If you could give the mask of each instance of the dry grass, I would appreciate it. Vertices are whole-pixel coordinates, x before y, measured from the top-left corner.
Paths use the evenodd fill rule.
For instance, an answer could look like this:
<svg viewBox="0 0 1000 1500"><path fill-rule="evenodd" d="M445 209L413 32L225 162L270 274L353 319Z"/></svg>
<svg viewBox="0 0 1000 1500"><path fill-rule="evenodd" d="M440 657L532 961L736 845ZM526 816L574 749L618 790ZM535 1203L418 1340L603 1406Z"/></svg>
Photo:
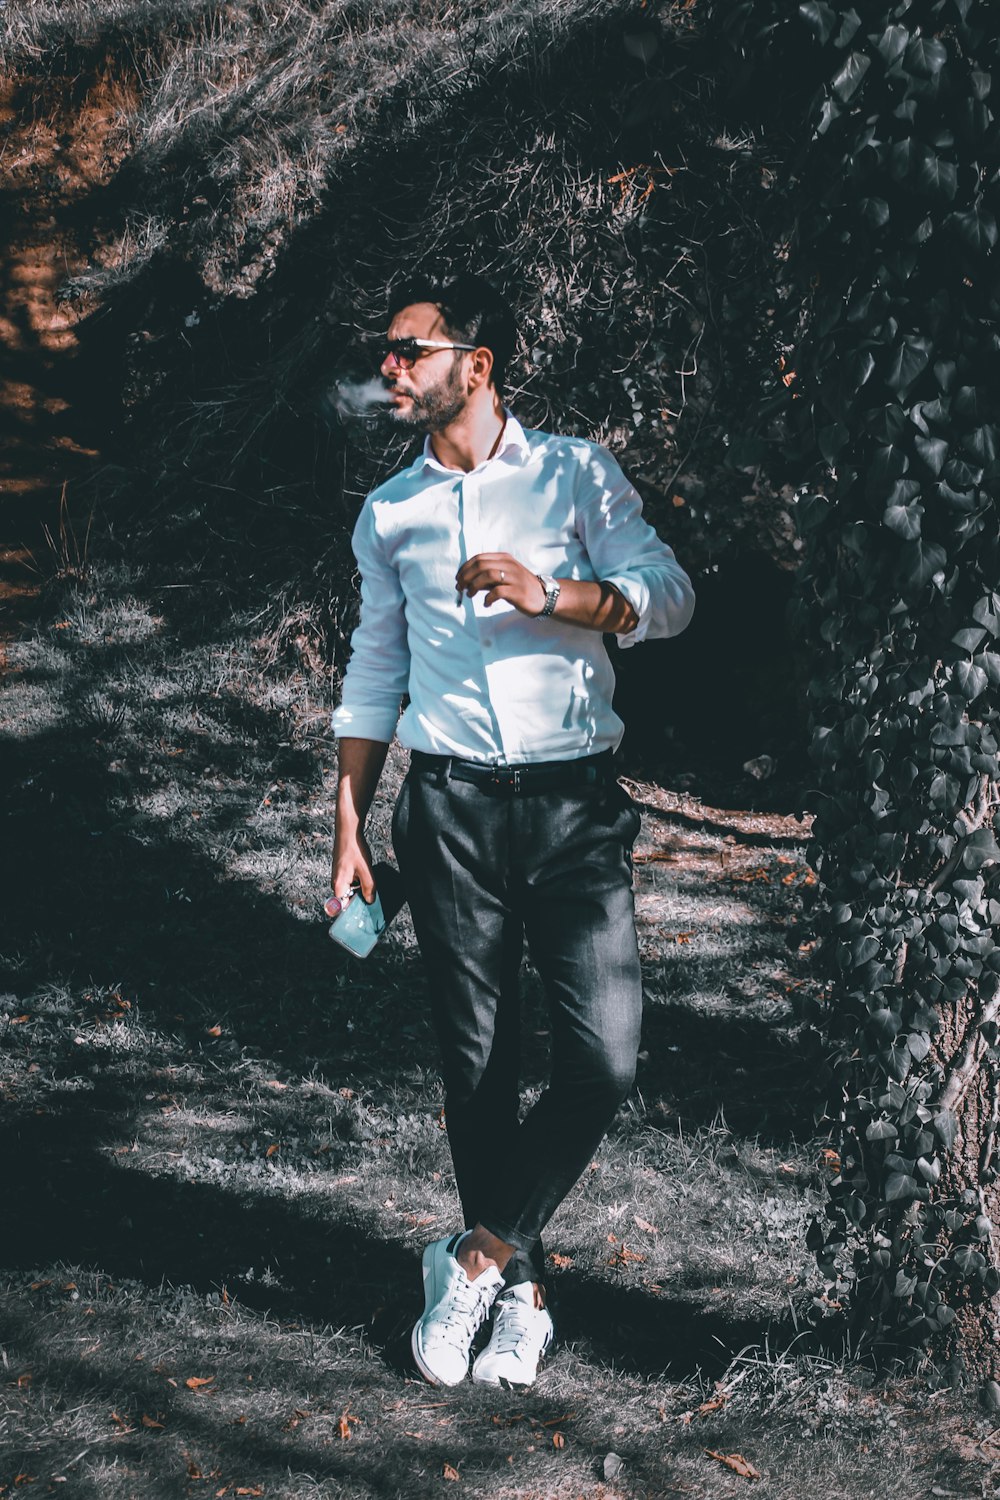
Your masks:
<svg viewBox="0 0 1000 1500"><path fill-rule="evenodd" d="M807 875L792 820L742 819L639 783L645 814L638 867L647 1018L638 1086L601 1151L550 1227L552 1291L561 1341L532 1394L432 1390L415 1380L407 1356L422 1243L455 1224L455 1203L422 977L405 915L365 966L336 955L317 911L327 872L333 786L325 734L326 686L294 654L307 620L286 607L284 632L261 638L250 620L210 632L196 593L92 570L58 597L39 636L11 647L0 754L8 794L0 1019L7 1201L15 1206L2 1255L4 1406L0 1489L118 1500L208 1494L407 1496L438 1493L450 1464L464 1493L488 1496L700 1496L863 1497L975 1492L988 1475L991 1429L925 1378L878 1385L807 1331L816 1279L802 1239L806 1218L823 1201L824 1146L812 1123L809 1036L796 1019L795 993L812 985L807 956L785 942ZM536 982L528 973L524 1033L528 1098L546 1075L547 1024ZM385 844L397 754L375 815L375 842ZM742 1454L763 1477L749 1482L711 1454Z"/></svg>
<svg viewBox="0 0 1000 1500"><path fill-rule="evenodd" d="M24 80L23 113L50 107L61 88L69 122L81 91L96 100L124 72L134 80L135 100L110 146L115 164L91 208L101 234L66 291L94 312L80 330L88 357L109 362L108 392L127 371L121 398L133 431L126 472L108 473L103 485L125 495L128 524L148 537L151 550L204 548L209 525L217 556L247 532L283 557L283 582L316 570L331 599L344 596L346 537L361 495L399 456L385 437L329 431L322 396L336 377L356 372L362 336L381 331L389 283L421 267L475 265L510 290L524 329L510 394L532 424L582 432L610 443L637 477L663 529L696 571L746 545L795 564L795 476L781 472L773 486L737 441L749 391L777 375L783 295L774 278L783 216L771 183L788 142L736 129L697 6L663 4L649 20L655 53L643 62L627 51L625 30L635 7L618 0L524 0L493 8L428 0L237 0L231 4L138 5L129 0L19 0L5 9L4 62ZM110 399L98 419L123 427ZM43 104L30 80L49 72ZM343 644L339 620L323 628Z"/></svg>

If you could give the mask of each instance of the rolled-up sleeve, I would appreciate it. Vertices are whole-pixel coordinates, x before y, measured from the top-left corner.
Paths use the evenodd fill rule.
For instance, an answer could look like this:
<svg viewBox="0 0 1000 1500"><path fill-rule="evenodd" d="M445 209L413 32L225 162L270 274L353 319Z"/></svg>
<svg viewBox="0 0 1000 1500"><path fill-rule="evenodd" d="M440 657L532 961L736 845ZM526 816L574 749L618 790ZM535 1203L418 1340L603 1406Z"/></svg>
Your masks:
<svg viewBox="0 0 1000 1500"><path fill-rule="evenodd" d="M629 647L648 638L664 638L680 634L692 619L695 600L691 582L670 548L642 517L642 500L610 453L595 445L588 445L589 454L580 468L576 502L578 528L597 578L614 586L633 608L639 620L634 629L617 637L620 647Z"/></svg>
<svg viewBox="0 0 1000 1500"><path fill-rule="evenodd" d="M332 728L338 738L361 738L391 743L400 713L400 701L408 686L410 661L403 596L398 573L385 558L376 530L373 502L369 496L358 519L351 542L361 576L361 619L352 636L352 652L345 674L340 704L332 713Z"/></svg>

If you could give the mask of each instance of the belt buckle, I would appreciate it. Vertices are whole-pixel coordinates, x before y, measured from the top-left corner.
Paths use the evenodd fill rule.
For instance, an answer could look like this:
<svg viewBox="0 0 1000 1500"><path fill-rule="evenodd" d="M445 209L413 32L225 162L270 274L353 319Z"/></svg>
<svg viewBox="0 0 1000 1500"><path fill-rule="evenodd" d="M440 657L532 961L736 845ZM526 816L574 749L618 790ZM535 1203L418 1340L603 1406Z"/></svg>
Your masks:
<svg viewBox="0 0 1000 1500"><path fill-rule="evenodd" d="M520 767L516 766L502 765L495 763L492 768L493 772L492 780L495 787L499 789L510 790L516 793L520 791L521 787Z"/></svg>

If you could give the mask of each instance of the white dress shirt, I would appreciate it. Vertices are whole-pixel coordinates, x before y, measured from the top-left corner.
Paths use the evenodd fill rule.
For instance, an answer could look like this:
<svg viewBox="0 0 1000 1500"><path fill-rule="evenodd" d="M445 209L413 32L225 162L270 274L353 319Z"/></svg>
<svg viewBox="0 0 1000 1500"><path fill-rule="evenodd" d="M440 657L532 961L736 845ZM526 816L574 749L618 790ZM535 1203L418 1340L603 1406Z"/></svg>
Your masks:
<svg viewBox="0 0 1000 1500"><path fill-rule="evenodd" d="M455 574L468 559L483 552L508 552L536 574L612 583L636 611L638 626L618 639L622 646L679 633L691 619L695 600L690 582L669 548L641 517L642 501L608 451L586 440L524 429L510 414L496 455L467 472L446 468L436 459L429 437L419 459L369 494L357 523L352 542L361 575L361 615L332 728L338 736L390 742L395 732L407 748L501 765L575 759L618 746L624 726L611 707L615 676L600 633L553 617L529 618L503 599L486 608L483 594L458 597ZM411 699L397 727L402 694Z"/></svg>

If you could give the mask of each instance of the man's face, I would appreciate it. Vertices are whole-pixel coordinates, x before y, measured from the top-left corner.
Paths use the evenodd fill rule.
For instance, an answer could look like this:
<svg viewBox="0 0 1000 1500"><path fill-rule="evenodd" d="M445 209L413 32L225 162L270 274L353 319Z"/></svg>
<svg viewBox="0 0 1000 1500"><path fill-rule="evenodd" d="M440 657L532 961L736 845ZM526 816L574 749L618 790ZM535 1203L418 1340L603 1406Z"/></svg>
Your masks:
<svg viewBox="0 0 1000 1500"><path fill-rule="evenodd" d="M460 415L468 399L468 390L465 376L467 356L458 351L444 349L423 352L410 368L402 368L393 355L387 355L379 368L391 397L391 418L397 425L428 433L441 431ZM392 320L388 332L389 339L410 337L452 342L453 336L445 326L439 309L431 303L418 303L400 310Z"/></svg>

